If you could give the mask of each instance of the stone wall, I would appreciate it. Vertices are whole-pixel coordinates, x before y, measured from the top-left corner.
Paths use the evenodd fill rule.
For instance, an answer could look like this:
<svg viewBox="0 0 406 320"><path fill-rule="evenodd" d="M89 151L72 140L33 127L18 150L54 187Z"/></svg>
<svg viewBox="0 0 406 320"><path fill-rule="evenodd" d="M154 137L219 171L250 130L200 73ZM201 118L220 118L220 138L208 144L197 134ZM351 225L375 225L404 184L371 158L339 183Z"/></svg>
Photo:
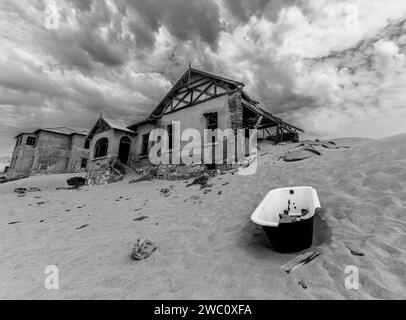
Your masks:
<svg viewBox="0 0 406 320"><path fill-rule="evenodd" d="M228 99L228 106L230 114L230 124L231 128L235 131L243 126L243 107L241 103L241 93L238 91L229 96Z"/></svg>
<svg viewBox="0 0 406 320"><path fill-rule="evenodd" d="M70 153L71 140L69 136L61 134L50 132L45 131L41 131L38 135L37 147L36 147L33 167L33 171L37 171L39 172L43 171L47 172L58 173L67 172L69 163Z"/></svg>
<svg viewBox="0 0 406 320"><path fill-rule="evenodd" d="M22 134L20 137L21 143L15 146L12 157L11 161L10 174L22 174L26 175L30 174L33 164L35 153L35 146L30 146L26 144L27 138L30 137L38 137L34 134Z"/></svg>
<svg viewBox="0 0 406 320"><path fill-rule="evenodd" d="M123 175L117 170L113 167L114 159L110 159L109 163L103 162L96 163L92 170L88 172L87 177L87 185L101 185L119 181L123 179Z"/></svg>

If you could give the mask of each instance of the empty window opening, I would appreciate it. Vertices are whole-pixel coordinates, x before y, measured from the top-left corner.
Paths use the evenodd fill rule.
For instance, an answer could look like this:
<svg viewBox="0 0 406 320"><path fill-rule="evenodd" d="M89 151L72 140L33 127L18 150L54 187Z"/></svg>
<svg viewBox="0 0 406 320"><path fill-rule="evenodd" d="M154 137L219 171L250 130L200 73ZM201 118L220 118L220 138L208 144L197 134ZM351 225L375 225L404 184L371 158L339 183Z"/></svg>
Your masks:
<svg viewBox="0 0 406 320"><path fill-rule="evenodd" d="M81 161L81 168L86 168L87 166L87 161L89 161L85 158L82 158Z"/></svg>
<svg viewBox="0 0 406 320"><path fill-rule="evenodd" d="M148 153L149 136L149 132L148 134L143 134L142 137L142 144L141 155L147 155Z"/></svg>
<svg viewBox="0 0 406 320"><path fill-rule="evenodd" d="M90 139L86 139L84 144L84 148L87 149L91 148L90 147L90 142L91 140Z"/></svg>
<svg viewBox="0 0 406 320"><path fill-rule="evenodd" d="M172 150L173 146L173 128L172 123L171 125L167 125L167 129L169 141L169 150Z"/></svg>
<svg viewBox="0 0 406 320"><path fill-rule="evenodd" d="M27 137L26 145L33 146L35 146L36 142L36 137Z"/></svg>

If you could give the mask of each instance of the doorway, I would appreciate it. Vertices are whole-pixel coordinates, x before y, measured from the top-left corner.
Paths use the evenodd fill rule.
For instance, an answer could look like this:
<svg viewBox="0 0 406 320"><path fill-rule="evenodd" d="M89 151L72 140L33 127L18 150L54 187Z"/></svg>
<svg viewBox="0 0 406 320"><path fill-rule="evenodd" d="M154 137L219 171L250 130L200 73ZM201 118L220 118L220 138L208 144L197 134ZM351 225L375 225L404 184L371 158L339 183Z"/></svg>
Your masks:
<svg viewBox="0 0 406 320"><path fill-rule="evenodd" d="M216 141L217 139L215 135L214 134L216 129L218 129L218 113L216 112L211 112L209 113L205 113L204 115L206 119L206 128L210 130L212 130L211 135L211 139L210 143L212 144L212 156L211 163L205 165L208 170L212 170L216 169L216 161L215 146L216 142L219 143L224 143L222 142Z"/></svg>
<svg viewBox="0 0 406 320"><path fill-rule="evenodd" d="M126 136L121 138L119 146L118 159L120 162L126 165L128 164L129 157L131 145L131 139L128 137Z"/></svg>

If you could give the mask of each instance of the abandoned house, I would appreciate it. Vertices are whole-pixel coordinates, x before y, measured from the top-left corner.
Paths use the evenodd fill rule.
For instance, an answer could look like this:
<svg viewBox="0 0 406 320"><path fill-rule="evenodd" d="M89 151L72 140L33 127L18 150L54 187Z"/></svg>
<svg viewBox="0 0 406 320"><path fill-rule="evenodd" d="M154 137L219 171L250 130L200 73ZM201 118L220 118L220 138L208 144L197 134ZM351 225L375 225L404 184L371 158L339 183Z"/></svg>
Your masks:
<svg viewBox="0 0 406 320"><path fill-rule="evenodd" d="M169 152L174 151L172 141L173 125L172 121L180 121L180 132L188 128L198 129L203 138L203 129L257 129L259 138L271 140L276 144L282 141L298 141L301 129L285 122L281 119L262 109L257 101L251 99L243 89L243 83L228 79L189 67L189 68L174 85L146 119L127 126L121 123L105 118L101 115L85 139L90 148L90 156L88 166L89 171L113 159L118 159L123 163L130 166L141 166L148 163L148 153L151 146L149 139L150 132L154 129L159 128L166 129L169 135ZM181 149L189 142L185 141L180 147Z"/></svg>
<svg viewBox="0 0 406 320"><path fill-rule="evenodd" d="M20 133L15 137L16 141L10 164L9 174L16 174L49 173L57 173L76 172L86 168L89 152L85 147L85 139L87 132L74 130L66 127L58 127L54 128L39 129L31 133Z"/></svg>

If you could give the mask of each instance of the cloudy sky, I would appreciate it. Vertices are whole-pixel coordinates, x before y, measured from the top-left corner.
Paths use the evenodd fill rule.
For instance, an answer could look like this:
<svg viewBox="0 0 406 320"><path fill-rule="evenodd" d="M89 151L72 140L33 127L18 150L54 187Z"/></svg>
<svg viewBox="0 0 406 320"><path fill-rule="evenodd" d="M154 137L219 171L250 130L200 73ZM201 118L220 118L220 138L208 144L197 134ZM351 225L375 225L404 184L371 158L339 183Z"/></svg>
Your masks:
<svg viewBox="0 0 406 320"><path fill-rule="evenodd" d="M0 155L10 155L14 143L13 136L19 132L32 130L40 127L65 126L88 128L94 123L100 112L110 117L130 123L146 116L165 94L172 84L186 69L190 59L194 67L244 82L248 93L262 104L264 108L305 129L309 137L332 137L351 136L380 137L406 132L406 57L406 0L130 0L0 0Z"/></svg>

